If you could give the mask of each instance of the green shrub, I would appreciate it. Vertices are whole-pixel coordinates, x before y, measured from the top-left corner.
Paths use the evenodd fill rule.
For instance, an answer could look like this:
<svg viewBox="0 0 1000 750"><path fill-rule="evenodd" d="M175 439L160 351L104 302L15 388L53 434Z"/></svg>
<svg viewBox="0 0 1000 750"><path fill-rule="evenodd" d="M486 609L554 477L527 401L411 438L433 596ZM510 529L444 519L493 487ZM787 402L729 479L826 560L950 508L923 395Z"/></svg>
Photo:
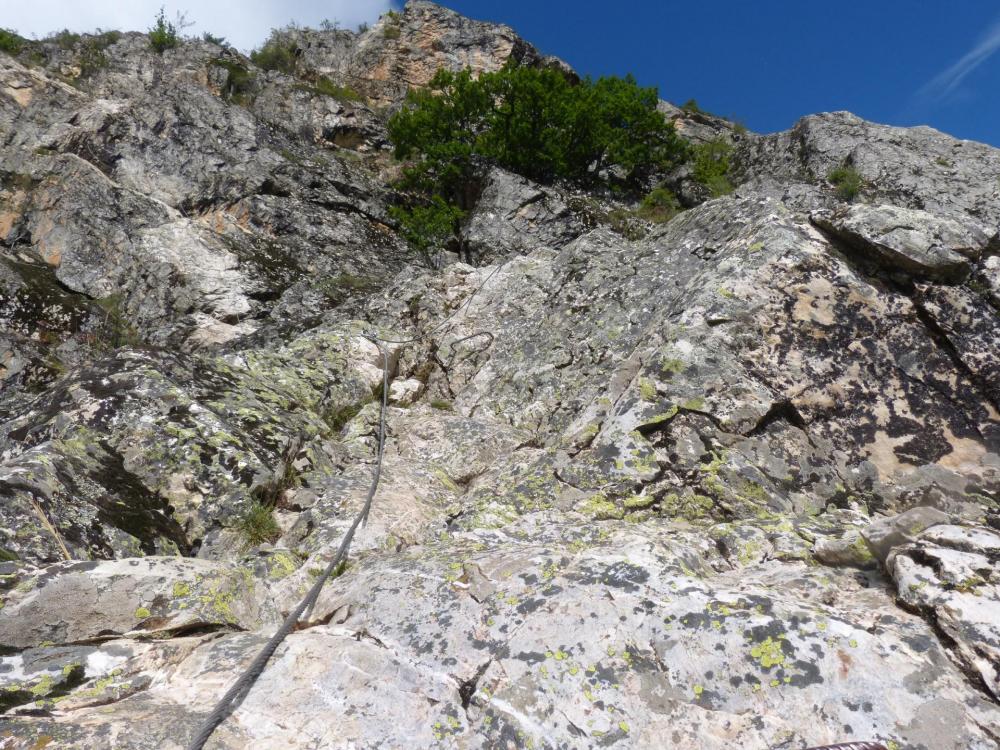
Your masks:
<svg viewBox="0 0 1000 750"><path fill-rule="evenodd" d="M123 296L119 293L94 301L103 312L103 319L94 329L89 338L89 343L99 352L107 353L123 347L134 347L142 344L142 338L136 328L129 319L125 309Z"/></svg>
<svg viewBox="0 0 1000 750"><path fill-rule="evenodd" d="M400 14L391 10L383 14L386 20L383 26L383 37L387 39L395 40L400 38L401 34L400 24L401 18Z"/></svg>
<svg viewBox="0 0 1000 750"><path fill-rule="evenodd" d="M429 176L441 194L467 209L456 197L467 185L473 161L489 161L542 183L562 179L591 184L607 178L604 170L614 165L626 171L628 181L654 167L666 168L682 159L685 148L671 126L656 109L657 96L655 88L640 88L631 77L587 80L575 85L557 70L512 66L473 78L471 72L439 71L425 90L410 92L406 107L390 119L389 130L397 159L419 158L418 166L408 176L422 182Z"/></svg>
<svg viewBox="0 0 1000 750"><path fill-rule="evenodd" d="M732 145L723 139L718 139L692 147L692 175L695 180L707 188L711 197L715 198L732 192L733 188L728 176L730 165L730 159L733 149Z"/></svg>
<svg viewBox="0 0 1000 750"><path fill-rule="evenodd" d="M671 190L659 186L643 198L636 213L641 218L654 223L660 223L667 222L682 210L679 200Z"/></svg>
<svg viewBox="0 0 1000 750"><path fill-rule="evenodd" d="M446 248L451 239L457 235L458 229L465 212L444 200L440 195L433 195L427 201L408 207L392 206L389 211L390 216L398 222L400 233L414 249L421 253L427 262L432 263L435 253Z"/></svg>
<svg viewBox="0 0 1000 750"><path fill-rule="evenodd" d="M71 32L67 28L50 36L47 40L53 42L63 50L72 50L80 41L82 37L79 33Z"/></svg>
<svg viewBox="0 0 1000 750"><path fill-rule="evenodd" d="M835 186L837 196L846 201L851 201L860 193L863 183L862 177L853 166L845 165L831 171L827 177L828 181Z"/></svg>
<svg viewBox="0 0 1000 750"><path fill-rule="evenodd" d="M221 93L224 99L243 105L248 104L254 88L255 78L248 69L236 61L222 58L217 58L210 61L211 65L227 70L227 77L221 88Z"/></svg>
<svg viewBox="0 0 1000 750"><path fill-rule="evenodd" d="M207 31L202 34L202 40L207 43L212 44L219 46L225 46L226 42L226 38L221 36L217 36Z"/></svg>
<svg viewBox="0 0 1000 750"><path fill-rule="evenodd" d="M680 109L686 112L694 114L707 114L700 107L695 99L693 97L681 105Z"/></svg>
<svg viewBox="0 0 1000 750"><path fill-rule="evenodd" d="M28 41L11 30L0 28L0 51L5 52L12 56L18 54Z"/></svg>
<svg viewBox="0 0 1000 750"><path fill-rule="evenodd" d="M336 84L328 78L323 76L318 76L312 85L302 85L299 87L316 95L328 96L341 101L358 101L362 100L362 96L355 90L347 86L343 86Z"/></svg>
<svg viewBox="0 0 1000 750"><path fill-rule="evenodd" d="M293 74L296 67L296 47L284 30L274 29L264 45L251 53L250 57L253 63L264 70L278 71L287 74Z"/></svg>
<svg viewBox="0 0 1000 750"><path fill-rule="evenodd" d="M281 530L274 516L273 508L255 499L237 520L233 528L239 534L246 548L252 547L264 543L270 543L275 541L281 536Z"/></svg>
<svg viewBox="0 0 1000 750"><path fill-rule="evenodd" d="M456 73L440 69L426 89L409 93L405 107L390 119L388 129L398 159L416 159L406 168L400 186L422 195L414 208L394 211L405 237L424 254L448 242L448 226L454 232L476 199L476 182L485 164L495 164L540 182L563 180L585 185L622 183L635 186L651 171L668 169L685 159L687 148L657 108L656 88L640 88L632 77L571 81L559 70L511 66L474 78L469 69Z"/></svg>
<svg viewBox="0 0 1000 750"><path fill-rule="evenodd" d="M357 33L362 34L366 33L370 28L369 24L365 22L360 22L357 28Z"/></svg>
<svg viewBox="0 0 1000 750"><path fill-rule="evenodd" d="M165 11L162 6L156 17L154 25L148 30L148 34L151 46L158 54L162 54L165 50L177 47L179 43L179 39L176 25L166 20Z"/></svg>

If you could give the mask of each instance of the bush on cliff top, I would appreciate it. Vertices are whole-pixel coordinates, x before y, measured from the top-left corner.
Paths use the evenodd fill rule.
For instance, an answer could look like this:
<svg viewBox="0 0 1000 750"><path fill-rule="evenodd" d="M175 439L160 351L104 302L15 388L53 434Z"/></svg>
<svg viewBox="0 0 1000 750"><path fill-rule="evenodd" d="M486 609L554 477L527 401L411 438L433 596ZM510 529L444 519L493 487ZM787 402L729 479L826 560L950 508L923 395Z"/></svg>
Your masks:
<svg viewBox="0 0 1000 750"><path fill-rule="evenodd" d="M388 129L398 159L415 160L405 171L401 186L416 193L416 205L393 211L407 238L422 237L417 247L425 252L448 241L447 225L456 228L476 199L476 178L484 166L492 163L542 183L564 180L587 186L617 182L636 187L649 172L669 168L686 158L686 146L657 108L657 89L640 87L632 77L573 81L559 71L509 65L499 71L474 78L470 71L438 71L427 88L411 92L403 109L390 119Z"/></svg>

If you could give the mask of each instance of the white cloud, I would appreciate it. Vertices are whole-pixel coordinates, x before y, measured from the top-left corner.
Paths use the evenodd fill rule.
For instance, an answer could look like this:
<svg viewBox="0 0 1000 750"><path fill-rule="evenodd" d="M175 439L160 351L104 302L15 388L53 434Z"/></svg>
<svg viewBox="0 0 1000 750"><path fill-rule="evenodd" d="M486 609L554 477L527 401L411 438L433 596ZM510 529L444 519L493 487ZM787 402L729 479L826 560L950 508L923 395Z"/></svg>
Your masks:
<svg viewBox="0 0 1000 750"><path fill-rule="evenodd" d="M998 19L973 47L973 48L954 64L937 75L918 92L918 97L927 100L940 100L954 93L963 80L977 68L989 59L1000 47L1000 19Z"/></svg>
<svg viewBox="0 0 1000 750"><path fill-rule="evenodd" d="M325 19L338 21L342 28L354 28L361 22L370 23L395 4L392 0L198 0L31 0L0 0L0 26L13 29L25 37L42 37L55 30L91 31L95 28L144 31L151 25L161 5L165 6L168 17L172 20L177 12L183 12L194 25L185 30L186 34L200 34L205 31L225 37L233 45L243 50L259 45L268 35L271 28L283 26L292 21L309 26L317 26Z"/></svg>

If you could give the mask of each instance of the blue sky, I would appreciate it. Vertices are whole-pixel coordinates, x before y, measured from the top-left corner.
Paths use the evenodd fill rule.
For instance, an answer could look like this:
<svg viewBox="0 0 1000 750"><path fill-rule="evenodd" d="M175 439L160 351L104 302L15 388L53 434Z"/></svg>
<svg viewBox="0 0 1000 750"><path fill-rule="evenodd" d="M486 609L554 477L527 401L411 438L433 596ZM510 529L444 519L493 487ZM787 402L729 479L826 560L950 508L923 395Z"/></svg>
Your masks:
<svg viewBox="0 0 1000 750"><path fill-rule="evenodd" d="M662 97L680 104L694 97L704 109L736 118L758 133L785 129L803 114L846 108L870 120L899 125L928 124L959 137L1000 145L1000 8L997 0L678 0L463 0L440 0L445 5L474 18L506 22L543 51L560 56L582 72L593 75L634 73L643 85L657 85ZM30 36L39 36L65 26L78 31L96 27L145 30L162 3L170 15L183 10L196 25L187 32L214 31L246 51L266 39L269 29L292 20L315 27L323 18L339 20L345 28L373 19L400 0L189 0L0 0L0 26L12 27Z"/></svg>
<svg viewBox="0 0 1000 750"><path fill-rule="evenodd" d="M679 103L694 97L703 109L742 120L752 131L767 132L788 128L803 114L846 109L873 121L901 125L927 124L954 135L1000 146L1000 4L993 0L839 0L833 3L814 0L691 1L661 0L620 0L612 4L590 0L444 0L443 4L472 17L505 22L545 52L560 56L581 72L593 75L634 73L642 84L658 86L661 97Z"/></svg>

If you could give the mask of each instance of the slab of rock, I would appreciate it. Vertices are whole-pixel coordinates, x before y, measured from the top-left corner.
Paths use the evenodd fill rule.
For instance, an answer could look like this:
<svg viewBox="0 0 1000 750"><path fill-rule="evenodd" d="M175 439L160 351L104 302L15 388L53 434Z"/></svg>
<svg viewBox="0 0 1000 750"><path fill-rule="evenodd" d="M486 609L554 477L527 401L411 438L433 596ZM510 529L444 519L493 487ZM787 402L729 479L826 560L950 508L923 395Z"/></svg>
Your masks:
<svg viewBox="0 0 1000 750"><path fill-rule="evenodd" d="M895 516L879 519L860 533L868 544L876 558L884 563L894 548L913 540L924 531L936 525L951 523L951 516L933 507L917 507Z"/></svg>
<svg viewBox="0 0 1000 750"><path fill-rule="evenodd" d="M274 621L273 612L262 606L255 594L255 581L248 571L200 559L147 557L103 562L69 562L31 571L21 571L19 584L5 595L5 605L0 611L0 646L21 649L47 642L66 643L91 640L140 630L147 632L181 631L202 626L249 629Z"/></svg>
<svg viewBox="0 0 1000 750"><path fill-rule="evenodd" d="M812 212L811 217L813 223L846 243L866 260L873 261L891 271L899 271L948 280L965 278L970 270L969 259L977 259L988 244L990 238L983 229L968 222L963 223L919 210L887 205L872 205L858 204L830 211Z"/></svg>
<svg viewBox="0 0 1000 750"><path fill-rule="evenodd" d="M982 682L995 699L1000 700L1000 571L1000 536L992 530L944 525L928 529L912 542L898 547L890 554L887 565L895 581L900 599L912 608L922 612L953 641L958 658L967 669L981 676Z"/></svg>

